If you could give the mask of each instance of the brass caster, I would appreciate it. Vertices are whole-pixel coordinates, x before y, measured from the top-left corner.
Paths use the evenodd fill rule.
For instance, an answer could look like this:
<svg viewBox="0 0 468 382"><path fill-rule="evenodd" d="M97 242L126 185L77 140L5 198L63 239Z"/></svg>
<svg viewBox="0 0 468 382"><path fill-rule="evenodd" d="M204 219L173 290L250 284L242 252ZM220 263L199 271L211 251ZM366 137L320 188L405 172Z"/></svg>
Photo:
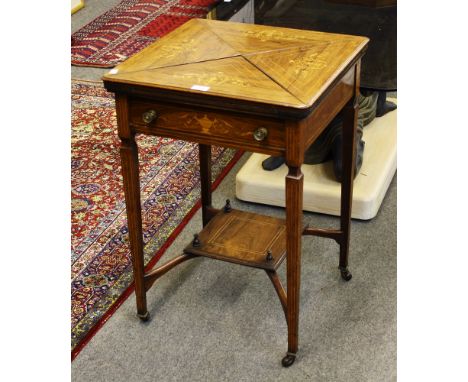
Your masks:
<svg viewBox="0 0 468 382"><path fill-rule="evenodd" d="M150 316L149 312L144 313L146 314L138 314L137 312L137 315L140 319L141 321L146 322L149 320Z"/></svg>
<svg viewBox="0 0 468 382"><path fill-rule="evenodd" d="M340 267L340 271L342 279L345 281L350 281L352 279L352 275L347 268L348 267Z"/></svg>
<svg viewBox="0 0 468 382"><path fill-rule="evenodd" d="M282 366L285 367L289 367L295 362L296 356L295 354L291 353L288 352L286 356L282 359Z"/></svg>

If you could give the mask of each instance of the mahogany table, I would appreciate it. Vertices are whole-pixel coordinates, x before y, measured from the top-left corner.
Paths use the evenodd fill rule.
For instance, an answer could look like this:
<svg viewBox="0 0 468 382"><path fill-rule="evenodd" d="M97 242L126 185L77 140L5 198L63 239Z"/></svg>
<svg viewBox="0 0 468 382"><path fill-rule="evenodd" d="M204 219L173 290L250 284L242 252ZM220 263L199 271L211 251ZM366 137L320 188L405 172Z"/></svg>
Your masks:
<svg viewBox="0 0 468 382"><path fill-rule="evenodd" d="M339 266L343 280L349 281L348 259L358 93L360 74L360 61L369 39L362 37L198 19L193 19L110 71L103 78L106 89L115 93L121 157L138 315L143 320L149 319L145 294L156 280L175 266L191 258L202 256L248 266L264 269L271 280L283 307L288 327L288 351L282 362L283 366L293 365L298 349L298 334L300 295L301 235L315 235L334 239L340 245ZM179 256L145 274L144 267L138 155L135 134L148 134L191 141L199 144L203 228ZM232 209L229 202L220 210L212 207L211 190L211 144L285 157L288 170L286 178L286 219L280 219ZM341 109L344 113L343 136L343 177L341 191L341 216L339 230L304 227L302 218L303 176L301 169L304 153ZM276 271L286 257L287 288L285 292Z"/></svg>

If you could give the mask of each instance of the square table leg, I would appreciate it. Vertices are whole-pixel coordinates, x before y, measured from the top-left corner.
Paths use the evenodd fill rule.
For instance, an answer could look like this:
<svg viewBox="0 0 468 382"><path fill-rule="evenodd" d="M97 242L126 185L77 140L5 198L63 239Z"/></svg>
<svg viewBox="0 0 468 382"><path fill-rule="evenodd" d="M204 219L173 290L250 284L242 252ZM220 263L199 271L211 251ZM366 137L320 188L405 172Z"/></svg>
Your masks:
<svg viewBox="0 0 468 382"><path fill-rule="evenodd" d="M288 340L288 350L287 354L282 361L283 366L288 367L294 362L298 347L299 312L300 298L301 249L301 243L303 228L302 216L303 194L303 176L300 167L296 167L288 166L289 170L286 180L286 224L287 236L286 240L287 264L287 310Z"/></svg>
<svg viewBox="0 0 468 382"><path fill-rule="evenodd" d="M286 238L287 310L286 314L288 329L288 350L287 354L283 359L281 364L285 367L291 366L294 363L298 349L299 313L300 299L301 250L302 236L304 228L303 223L303 174L300 169L304 159L304 124L301 122L291 122L286 124L286 164L288 168L288 173L285 180L286 219L286 230L287 234Z"/></svg>
<svg viewBox="0 0 468 382"><path fill-rule="evenodd" d="M211 183L212 172L211 171L211 145L199 144L199 158L200 168L201 190L202 217L203 225L204 226L208 223L211 217L209 210L212 206Z"/></svg>
<svg viewBox="0 0 468 382"><path fill-rule="evenodd" d="M140 189L138 149L134 135L130 130L128 122L127 103L127 97L116 95L117 120L119 137L121 141L120 153L128 224L128 230L133 270L137 308L137 314L140 319L144 321L148 320L149 314L147 309L146 292L144 278L144 260L141 210Z"/></svg>

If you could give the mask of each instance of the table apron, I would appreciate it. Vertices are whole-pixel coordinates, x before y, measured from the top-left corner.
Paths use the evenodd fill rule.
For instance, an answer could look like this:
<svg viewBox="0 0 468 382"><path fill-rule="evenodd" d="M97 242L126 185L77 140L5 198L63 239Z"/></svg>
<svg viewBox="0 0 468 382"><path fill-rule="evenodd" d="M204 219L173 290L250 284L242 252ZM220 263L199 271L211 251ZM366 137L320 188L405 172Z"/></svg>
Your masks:
<svg viewBox="0 0 468 382"><path fill-rule="evenodd" d="M285 136L285 126L284 121L272 119L255 117L232 113L223 113L217 111L182 107L177 105L161 103L143 99L129 99L129 124L132 131L136 133L166 137L204 144L235 148L272 155L284 155L286 149ZM254 133L262 128L267 132L265 137L256 140ZM145 120L144 115L151 111L154 117L151 121Z"/></svg>
<svg viewBox="0 0 468 382"><path fill-rule="evenodd" d="M138 126L132 126L132 130L136 133L142 133L146 135L151 135L161 137L183 140L189 142L198 143L208 145L213 145L222 147L238 149L246 151L260 153L277 156L285 156L285 149L266 145L257 145L253 143L242 141L237 141L233 139L222 138L209 135L193 134L193 133L177 131L168 129L158 128L153 129L150 133Z"/></svg>

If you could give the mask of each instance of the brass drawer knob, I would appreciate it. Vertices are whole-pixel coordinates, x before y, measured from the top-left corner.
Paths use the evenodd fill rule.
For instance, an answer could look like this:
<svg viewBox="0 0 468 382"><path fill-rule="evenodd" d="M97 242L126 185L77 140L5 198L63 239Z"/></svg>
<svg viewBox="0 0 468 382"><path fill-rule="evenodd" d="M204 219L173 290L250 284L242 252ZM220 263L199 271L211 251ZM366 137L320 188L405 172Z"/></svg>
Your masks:
<svg viewBox="0 0 468 382"><path fill-rule="evenodd" d="M146 123L148 124L156 120L157 116L157 112L154 110L150 110L145 112L142 114L142 120Z"/></svg>
<svg viewBox="0 0 468 382"><path fill-rule="evenodd" d="M266 128L262 127L260 127L255 130L253 134L255 140L258 141L262 141L266 138L268 134L268 130Z"/></svg>

